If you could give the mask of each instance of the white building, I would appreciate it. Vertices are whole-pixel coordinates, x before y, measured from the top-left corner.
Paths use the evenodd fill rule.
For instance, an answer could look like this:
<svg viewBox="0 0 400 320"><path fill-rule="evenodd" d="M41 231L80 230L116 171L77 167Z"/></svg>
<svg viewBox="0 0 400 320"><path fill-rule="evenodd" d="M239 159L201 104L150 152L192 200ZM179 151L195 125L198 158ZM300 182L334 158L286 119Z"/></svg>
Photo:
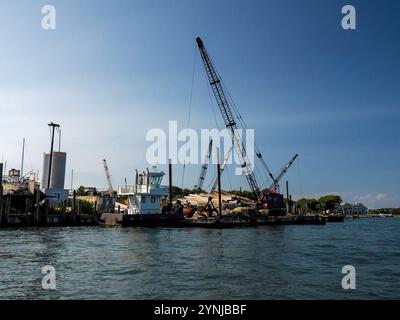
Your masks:
<svg viewBox="0 0 400 320"><path fill-rule="evenodd" d="M62 152L53 152L52 166L51 171L50 180L50 184L48 187L49 179L49 172L50 154L45 153L43 157L42 173L41 182L41 190L49 197L49 201L50 205L61 204L67 201L69 192L64 187L65 182L66 164L66 153Z"/></svg>
<svg viewBox="0 0 400 320"><path fill-rule="evenodd" d="M336 213L340 214L349 215L363 215L368 213L368 208L361 203L357 203L353 204L349 203L343 203L338 205L337 205L335 209Z"/></svg>

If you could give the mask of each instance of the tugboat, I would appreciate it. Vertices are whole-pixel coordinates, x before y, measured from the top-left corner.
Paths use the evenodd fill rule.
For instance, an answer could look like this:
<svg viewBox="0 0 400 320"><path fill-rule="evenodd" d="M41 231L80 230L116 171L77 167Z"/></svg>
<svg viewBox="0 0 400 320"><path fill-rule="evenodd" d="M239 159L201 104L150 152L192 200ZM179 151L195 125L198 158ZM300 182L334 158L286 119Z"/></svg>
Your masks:
<svg viewBox="0 0 400 320"><path fill-rule="evenodd" d="M148 169L140 175L136 169L135 184L130 186L125 185L118 188L118 195L121 197L126 197L128 202L126 211L123 215L119 224L124 227L132 226L151 227L178 227L184 219L182 208L176 208L176 213L173 209L171 199L167 204L163 205L163 200L168 198L169 190L168 186L161 185L162 180L166 173L157 171L157 167L152 167L152 171Z"/></svg>

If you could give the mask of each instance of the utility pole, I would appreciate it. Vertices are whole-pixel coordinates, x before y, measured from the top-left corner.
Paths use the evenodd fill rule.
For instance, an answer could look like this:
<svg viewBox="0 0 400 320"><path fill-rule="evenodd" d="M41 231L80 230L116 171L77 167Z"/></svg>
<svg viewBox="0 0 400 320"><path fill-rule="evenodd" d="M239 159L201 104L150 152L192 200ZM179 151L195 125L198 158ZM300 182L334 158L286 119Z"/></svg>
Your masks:
<svg viewBox="0 0 400 320"><path fill-rule="evenodd" d="M23 138L22 156L21 164L21 168L20 175L22 181L23 173L24 161L25 145L25 138Z"/></svg>
<svg viewBox="0 0 400 320"><path fill-rule="evenodd" d="M52 128L51 146L50 151L49 169L48 172L48 181L47 186L48 190L50 188L51 174L53 157L54 139L55 128L60 128L60 125L52 122L51 123L47 125Z"/></svg>
<svg viewBox="0 0 400 320"><path fill-rule="evenodd" d="M172 210L172 200L173 202L172 197L173 199L172 194L172 160L170 159L168 160L169 172L169 203Z"/></svg>
<svg viewBox="0 0 400 320"><path fill-rule="evenodd" d="M35 213L34 220L35 224L40 222L40 188L38 184L35 187L36 194L36 198Z"/></svg>

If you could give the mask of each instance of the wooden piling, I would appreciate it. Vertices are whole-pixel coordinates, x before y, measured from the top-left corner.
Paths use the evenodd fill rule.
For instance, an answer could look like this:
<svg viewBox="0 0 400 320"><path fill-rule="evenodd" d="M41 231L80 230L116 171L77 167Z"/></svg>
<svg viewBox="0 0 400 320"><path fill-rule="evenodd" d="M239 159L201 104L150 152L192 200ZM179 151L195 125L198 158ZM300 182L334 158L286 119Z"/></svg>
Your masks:
<svg viewBox="0 0 400 320"><path fill-rule="evenodd" d="M48 222L48 218L50 209L50 205L49 201L51 200L47 199L45 201L45 207L44 220L44 224L47 224Z"/></svg>
<svg viewBox="0 0 400 320"><path fill-rule="evenodd" d="M286 182L286 186L287 202L287 206L288 212L290 215L291 211L290 201L289 192L289 183L287 179Z"/></svg>
<svg viewBox="0 0 400 320"><path fill-rule="evenodd" d="M7 197L6 200L5 215L5 222L7 225L9 218L11 204L11 200L10 197Z"/></svg>
<svg viewBox="0 0 400 320"><path fill-rule="evenodd" d="M222 205L221 188L221 173L220 156L220 151L218 147L217 149L217 170L218 188L218 198L219 208L218 212L220 217L222 214Z"/></svg>
<svg viewBox="0 0 400 320"><path fill-rule="evenodd" d="M172 207L172 197L173 199L172 194L172 160L170 159L168 160L169 172L169 202L171 209Z"/></svg>
<svg viewBox="0 0 400 320"><path fill-rule="evenodd" d="M36 185L35 189L36 193L36 204L35 211L34 222L35 224L40 222L40 190L39 185Z"/></svg>
<svg viewBox="0 0 400 320"><path fill-rule="evenodd" d="M72 208L72 222L74 226L76 223L76 192L74 189L73 193Z"/></svg>
<svg viewBox="0 0 400 320"><path fill-rule="evenodd" d="M3 184L3 163L0 163L0 225L2 224L3 218Z"/></svg>

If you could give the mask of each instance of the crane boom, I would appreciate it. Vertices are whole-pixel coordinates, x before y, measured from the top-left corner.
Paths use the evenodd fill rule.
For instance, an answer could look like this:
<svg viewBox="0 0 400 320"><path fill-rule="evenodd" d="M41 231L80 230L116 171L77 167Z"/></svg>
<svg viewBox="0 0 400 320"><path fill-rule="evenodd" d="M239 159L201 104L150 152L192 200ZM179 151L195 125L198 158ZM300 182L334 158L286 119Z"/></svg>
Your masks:
<svg viewBox="0 0 400 320"><path fill-rule="evenodd" d="M111 177L109 171L108 164L107 166L107 161L104 159L103 158L103 163L106 177L108 185L109 191L111 194L113 191L112 183L111 181Z"/></svg>
<svg viewBox="0 0 400 320"><path fill-rule="evenodd" d="M257 157L261 160L260 161L266 170L268 174L268 175L271 179L272 180L274 185L277 185L278 183L274 176L270 170L267 164L263 158L261 153L260 152L256 152Z"/></svg>
<svg viewBox="0 0 400 320"><path fill-rule="evenodd" d="M242 166L244 175L251 190L256 200L258 200L260 196L260 189L258 184L251 164L246 153L241 136L238 131L238 127L236 123L232 112L222 86L221 81L209 56L205 48L202 40L198 37L196 41L205 67L209 82L220 110L226 127L229 131L237 154Z"/></svg>
<svg viewBox="0 0 400 320"><path fill-rule="evenodd" d="M205 178L208 168L210 159L212 154L212 150L213 140L211 139L209 143L208 151L203 162L203 163L199 177L198 182L194 187L194 188L202 191Z"/></svg>
<svg viewBox="0 0 400 320"><path fill-rule="evenodd" d="M286 173L298 156L298 153L291 158L287 164L283 167L282 168L276 176L276 178L273 183L269 186L269 190L271 190L275 192L277 192L279 182Z"/></svg>

